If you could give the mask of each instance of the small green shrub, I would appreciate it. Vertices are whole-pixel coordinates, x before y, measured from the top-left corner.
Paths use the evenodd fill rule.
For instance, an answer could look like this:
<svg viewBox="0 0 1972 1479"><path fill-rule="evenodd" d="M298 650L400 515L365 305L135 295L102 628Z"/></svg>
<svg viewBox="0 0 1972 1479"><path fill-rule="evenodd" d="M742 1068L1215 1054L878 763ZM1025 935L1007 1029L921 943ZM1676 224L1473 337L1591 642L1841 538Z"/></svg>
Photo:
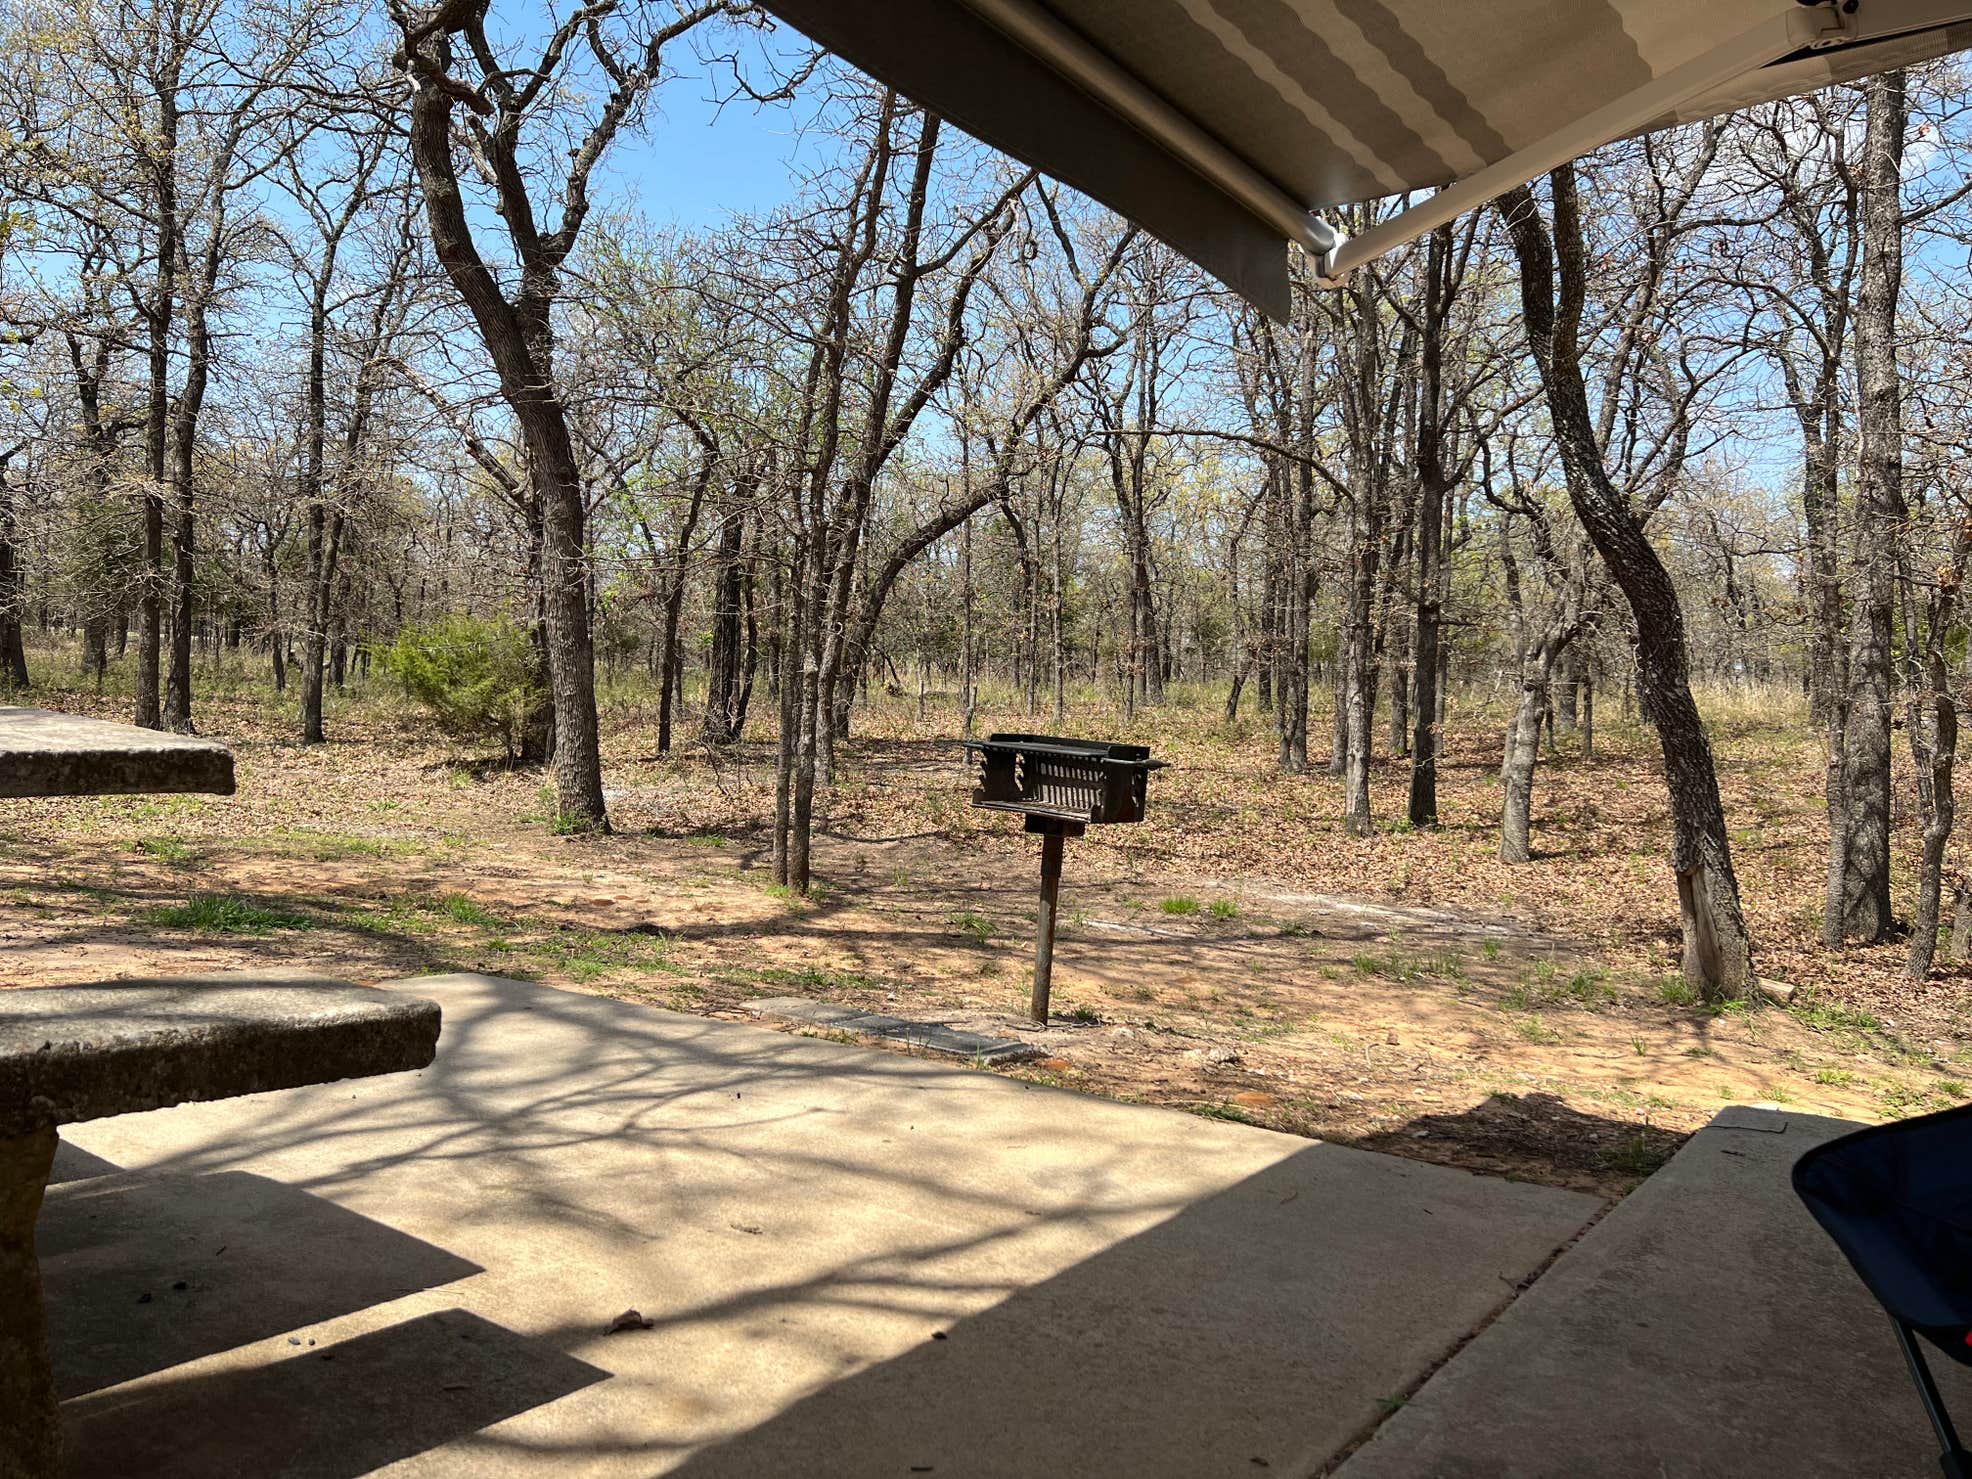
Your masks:
<svg viewBox="0 0 1972 1479"><path fill-rule="evenodd" d="M539 652L525 630L508 621L457 614L405 629L383 655L384 670L401 685L407 695L430 712L440 731L457 740L500 740L509 759L516 755L527 722L545 701L546 689Z"/></svg>
<svg viewBox="0 0 1972 1479"><path fill-rule="evenodd" d="M1239 913L1239 906L1235 901L1223 898L1214 901L1210 906L1209 912L1215 918L1227 920L1237 917Z"/></svg>
<svg viewBox="0 0 1972 1479"><path fill-rule="evenodd" d="M1194 898L1181 895L1168 897L1161 900L1159 907L1166 914L1182 916L1196 915L1200 909L1199 902Z"/></svg>

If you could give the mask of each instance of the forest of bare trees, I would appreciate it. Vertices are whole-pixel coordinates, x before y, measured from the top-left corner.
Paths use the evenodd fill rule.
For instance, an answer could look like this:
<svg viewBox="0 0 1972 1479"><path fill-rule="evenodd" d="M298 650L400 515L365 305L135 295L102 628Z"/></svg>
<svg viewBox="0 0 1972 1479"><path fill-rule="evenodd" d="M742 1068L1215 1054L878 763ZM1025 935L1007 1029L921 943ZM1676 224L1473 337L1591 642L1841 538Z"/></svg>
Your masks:
<svg viewBox="0 0 1972 1479"><path fill-rule="evenodd" d="M1957 699L1972 667L1958 590L1972 537L1972 493L1959 479L1972 434L1972 222L1961 70L1947 64L1610 147L1321 290L1302 264L1290 321L1264 319L1154 240L840 67L738 0L503 12L485 0L341 7L323 0L106 0L86 8L24 0L1 21L11 62L0 88L0 682L23 689L52 661L130 696L136 723L196 730L207 661L248 652L291 701L297 742L334 742L323 701L407 632L458 614L519 628L543 678L516 755L550 768L562 826L606 829L597 686L635 672L656 686L655 748L774 744L776 877L805 892L815 811L870 692L956 692L961 724L990 678L1043 727L1088 691L1134 720L1182 685L1209 685L1227 716L1268 715L1283 772L1332 771L1350 835L1374 832L1371 761L1408 759L1408 826L1436 825L1439 736L1459 693L1502 694L1500 856L1533 856L1541 763L1562 742L1594 752L1597 708L1638 713L1656 736L1675 838L1660 879L1683 919L1686 975L1716 996L1745 992L1758 972L1697 690L1719 684L1803 691L1828 750L1827 948L1908 932L1911 975L1930 969L1943 915L1970 896L1953 831ZM777 114L811 146L776 209L685 224L635 186L638 152L671 148L659 102L674 87ZM1895 813L1918 817L1914 897L1891 889Z"/></svg>

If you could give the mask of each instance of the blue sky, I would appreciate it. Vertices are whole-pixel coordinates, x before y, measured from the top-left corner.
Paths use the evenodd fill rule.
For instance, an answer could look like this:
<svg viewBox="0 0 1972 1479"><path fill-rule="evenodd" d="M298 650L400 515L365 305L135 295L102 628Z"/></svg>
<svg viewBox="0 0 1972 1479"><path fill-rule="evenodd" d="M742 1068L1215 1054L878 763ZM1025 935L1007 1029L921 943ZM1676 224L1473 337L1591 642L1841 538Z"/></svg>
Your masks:
<svg viewBox="0 0 1972 1479"><path fill-rule="evenodd" d="M655 222L693 227L717 224L731 214L762 212L790 198L796 189L789 162L814 151L815 143L797 135L802 112L784 107L759 108L748 100L717 109L703 79L687 76L666 87L660 99L661 112L642 133L624 138L609 162L611 193Z"/></svg>
<svg viewBox="0 0 1972 1479"><path fill-rule="evenodd" d="M605 166L612 203L630 204L653 222L691 227L716 225L731 215L763 212L794 197L800 165L812 170L833 140L803 132L802 126L814 116L821 89L811 82L792 103L761 106L744 97L721 106L717 97L734 89L729 69L716 66L709 71L695 67L665 81L656 94L656 108L642 127L620 137ZM744 68L757 85L806 54L806 45L798 33L780 27L765 36L743 35L739 48Z"/></svg>

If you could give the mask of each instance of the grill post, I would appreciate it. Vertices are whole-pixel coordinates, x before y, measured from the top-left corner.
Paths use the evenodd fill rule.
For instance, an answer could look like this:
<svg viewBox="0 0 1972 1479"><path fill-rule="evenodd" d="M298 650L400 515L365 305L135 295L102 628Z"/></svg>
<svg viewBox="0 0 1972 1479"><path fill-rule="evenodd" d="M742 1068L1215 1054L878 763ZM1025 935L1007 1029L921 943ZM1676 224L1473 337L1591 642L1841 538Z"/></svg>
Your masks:
<svg viewBox="0 0 1972 1479"><path fill-rule="evenodd" d="M1035 969L1030 1012L1035 1023L1045 1025L1049 1021L1052 961L1066 829L1059 824L1047 826L1042 834L1041 883L1035 955Z"/></svg>

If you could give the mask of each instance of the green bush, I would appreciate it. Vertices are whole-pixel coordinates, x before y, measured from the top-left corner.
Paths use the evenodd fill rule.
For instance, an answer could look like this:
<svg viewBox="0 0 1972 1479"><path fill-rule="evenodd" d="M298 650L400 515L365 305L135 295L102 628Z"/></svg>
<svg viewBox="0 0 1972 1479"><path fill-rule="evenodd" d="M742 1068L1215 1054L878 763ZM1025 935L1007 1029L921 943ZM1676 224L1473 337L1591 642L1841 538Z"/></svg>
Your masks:
<svg viewBox="0 0 1972 1479"><path fill-rule="evenodd" d="M429 711L443 734L462 740L500 740L510 760L517 754L525 725L546 699L546 687L537 650L525 630L507 620L454 615L404 630L383 656L384 669L401 684L407 695Z"/></svg>

